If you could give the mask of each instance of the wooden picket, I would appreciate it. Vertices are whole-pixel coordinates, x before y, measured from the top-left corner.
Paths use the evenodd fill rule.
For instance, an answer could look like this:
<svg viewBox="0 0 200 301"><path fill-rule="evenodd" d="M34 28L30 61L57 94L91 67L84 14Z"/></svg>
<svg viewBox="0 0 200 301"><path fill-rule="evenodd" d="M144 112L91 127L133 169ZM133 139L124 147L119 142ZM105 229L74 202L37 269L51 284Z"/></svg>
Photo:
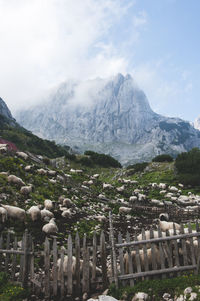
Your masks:
<svg viewBox="0 0 200 301"><path fill-rule="evenodd" d="M75 242L75 250L76 264L77 262L75 269L75 273L76 285L77 283L76 287L77 295L79 295L81 291L80 278L81 280L80 273L80 238L78 232L76 233Z"/></svg>
<svg viewBox="0 0 200 301"><path fill-rule="evenodd" d="M110 225L109 240L107 243L103 230L99 237L94 231L92 239L87 238L85 234L81 240L77 232L74 240L71 234L68 235L67 241L65 247L59 245L55 235L45 239L43 251L36 251L32 238L26 230L21 241L21 247L18 247L19 240L11 233L0 237L0 260L1 258L0 270L10 273L12 281L21 282L24 287L28 285L32 288L33 292L42 294L46 300L51 299L51 296L57 297L64 300L69 297L81 297L84 293L88 293L100 285L102 289L107 288L109 281L114 281L117 287L120 281L124 285L128 285L133 286L138 279L146 279L171 276L179 275L183 272L191 270L198 274L200 263L200 238L199 223L196 224L196 232L193 233L191 224L189 222L187 234L182 224L180 234L174 229L173 236L169 236L166 232L166 238L161 230L158 226L158 237L154 238L154 231L150 228L150 239L147 239L144 228L142 231L142 240L138 241L137 234L131 237L128 231L125 238L120 232L116 238L112 222L111 213L109 217ZM44 264L38 268L34 259L42 256ZM108 255L111 259L110 276L108 279ZM102 270L100 278L97 268Z"/></svg>
<svg viewBox="0 0 200 301"><path fill-rule="evenodd" d="M97 259L97 255L96 257L97 251L97 241L96 232L94 232L93 235L93 250L92 265L92 282L95 282L96 277L96 273Z"/></svg>
<svg viewBox="0 0 200 301"><path fill-rule="evenodd" d="M101 232L100 241L100 249L101 261L102 271L102 275L103 289L107 288L108 284L107 273L106 263L107 259L106 253L105 236L103 231Z"/></svg>
<svg viewBox="0 0 200 301"><path fill-rule="evenodd" d="M57 262L58 258L57 253L57 241L55 236L53 239L53 272L52 270L53 278L53 295L56 296L57 296L58 288L58 273Z"/></svg>
<svg viewBox="0 0 200 301"><path fill-rule="evenodd" d="M113 260L113 266L116 267L116 262L119 260L120 268L114 275L111 280L115 282L116 286L118 286L120 280L123 286L127 280L130 281L130 286L134 286L134 280L141 279L146 279L158 277L166 278L168 273L170 277L179 275L183 272L190 270L197 274L199 270L200 258L200 235L198 222L196 225L196 232L192 232L192 227L190 223L188 223L188 229L186 234L183 226L181 223L181 230L178 234L173 224L173 235L170 236L168 231L166 231L166 236L162 236L162 233L160 227L158 227L158 237L154 237L154 232L152 228L150 230L150 239L146 239L144 229L142 229L142 240L138 241L137 236L130 240L130 234L126 233L126 242L124 242L121 233L118 234L118 243L115 242L114 237L114 232L112 224L112 218L110 214L110 227L112 242L112 250L113 254L112 258L115 258L115 263ZM194 247L194 238L196 242ZM124 251L126 251L125 257L124 256ZM124 257L126 258L124 263Z"/></svg>

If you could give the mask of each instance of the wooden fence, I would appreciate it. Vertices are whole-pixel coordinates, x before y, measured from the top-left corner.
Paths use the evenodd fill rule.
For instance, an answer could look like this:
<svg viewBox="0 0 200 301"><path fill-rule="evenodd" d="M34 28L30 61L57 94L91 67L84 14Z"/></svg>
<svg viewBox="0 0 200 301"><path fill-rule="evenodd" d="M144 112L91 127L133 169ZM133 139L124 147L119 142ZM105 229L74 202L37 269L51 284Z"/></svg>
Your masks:
<svg viewBox="0 0 200 301"><path fill-rule="evenodd" d="M159 214L165 212L169 214L170 220L175 220L178 222L184 221L193 220L199 217L200 215L200 210L199 208L192 211L190 209L180 208L176 208L174 205L172 206L165 205L164 207L159 207L143 205L133 204L132 207L135 212L140 213L144 213L152 219L157 218L158 218Z"/></svg>
<svg viewBox="0 0 200 301"><path fill-rule="evenodd" d="M21 241L18 243L17 237L8 232L6 236L0 235L0 271L4 271L10 275L12 281L21 282L25 288L28 284L29 278L33 277L34 267L34 259L33 246L32 237L28 234L27 230L26 230ZM19 244L22 246L19 248Z"/></svg>
<svg viewBox="0 0 200 301"><path fill-rule="evenodd" d="M6 272L10 275L12 280L21 283L25 287L29 285L36 294L41 295L48 299L52 296L57 296L60 298L80 296L93 290L95 291L99 288L104 289L108 286L107 268L106 263L108 253L107 252L104 233L102 232L98 240L96 233L93 234L92 245L88 242L85 234L81 241L77 232L74 243L70 234L69 234L66 247L60 246L56 237L46 239L43 246L41 246L41 251L34 251L34 247L31 235L25 231L22 241L18 241L17 237L10 233L5 236L1 235L0 240L0 270Z"/></svg>
<svg viewBox="0 0 200 301"><path fill-rule="evenodd" d="M172 237L167 232L165 237L158 227L158 237L154 239L154 233L152 229L150 231L150 239L146 238L144 228L142 231L142 240L138 241L136 235L133 240L127 232L125 240L119 232L117 242L114 233L111 212L109 218L110 222L109 243L106 243L104 232L101 233L100 238L94 233L92 239L88 240L85 234L81 240L78 233L74 239L69 233L66 245L61 246L56 237L46 238L44 245L38 246L33 240L30 234L26 230L21 241L11 233L0 236L0 270L5 271L10 274L12 280L22 283L23 287L30 286L35 294L40 295L48 300L52 295L61 299L69 297L73 298L82 296L85 293L95 292L99 289L104 289L108 287L109 282L114 281L117 287L121 281L123 285L128 284L132 286L139 279L146 279L158 277L176 276L191 269L194 273L198 273L200 262L200 232L198 223L194 233L190 224L188 224L188 229L187 234L182 224L180 234L175 229Z"/></svg>
<svg viewBox="0 0 200 301"><path fill-rule="evenodd" d="M150 239L147 239L143 228L142 230L142 240L138 241L137 236L131 242L129 233L128 232L124 241L120 232L118 235L118 240L116 244L114 237L114 232L112 224L112 218L110 213L110 237L112 249L112 282L113 280L118 288L119 284L120 280L123 285L128 284L132 287L137 279L147 279L160 276L165 279L167 275L171 276L175 276L179 275L183 272L190 270L197 274L199 270L200 258L200 238L199 225L196 223L196 231L193 233L190 222L188 226L187 234L182 223L180 233L177 233L174 225L173 236L169 236L168 230L165 237L158 226L158 237L154 239L154 231L150 228Z"/></svg>

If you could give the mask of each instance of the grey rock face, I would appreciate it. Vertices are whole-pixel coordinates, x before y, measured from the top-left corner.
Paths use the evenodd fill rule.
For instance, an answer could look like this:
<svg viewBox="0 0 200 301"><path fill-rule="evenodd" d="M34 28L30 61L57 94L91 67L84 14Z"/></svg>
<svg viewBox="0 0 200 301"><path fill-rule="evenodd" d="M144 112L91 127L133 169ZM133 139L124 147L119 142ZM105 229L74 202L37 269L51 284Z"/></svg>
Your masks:
<svg viewBox="0 0 200 301"><path fill-rule="evenodd" d="M3 100L4 99L0 98L0 114L8 118L8 119L12 119L13 120L12 114L11 113L6 104Z"/></svg>
<svg viewBox="0 0 200 301"><path fill-rule="evenodd" d="M178 153L200 145L200 132L196 130L187 122L177 118L168 118L157 114L153 112L143 91L138 88L130 75L124 76L120 74L110 79L99 79L83 82L70 82L62 84L47 100L45 104L39 105L29 110L19 112L16 117L20 124L40 137L54 140L58 143L65 144L83 151L88 149L111 154L123 164L132 163L147 160L161 153L169 153L174 155Z"/></svg>

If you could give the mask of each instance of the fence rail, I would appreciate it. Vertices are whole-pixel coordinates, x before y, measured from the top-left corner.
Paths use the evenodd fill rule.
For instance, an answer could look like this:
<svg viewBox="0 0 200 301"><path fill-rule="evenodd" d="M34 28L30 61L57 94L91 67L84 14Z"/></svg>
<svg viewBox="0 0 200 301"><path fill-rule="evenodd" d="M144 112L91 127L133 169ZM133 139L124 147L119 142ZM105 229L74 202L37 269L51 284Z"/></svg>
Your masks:
<svg viewBox="0 0 200 301"><path fill-rule="evenodd" d="M165 236L159 227L155 238L154 231L150 229L150 238L146 236L145 230L142 228L142 240L138 240L137 236L131 237L129 233L123 238L120 232L116 238L112 222L112 216L110 212L109 218L110 224L109 239L107 242L103 231L99 238L94 231L92 240L87 238L85 234L82 239L77 232L74 238L69 234L67 242L65 246L60 246L55 236L45 239L44 245L40 249L40 251L36 250L35 244L31 236L26 230L21 240L10 233L0 236L0 271L5 271L10 274L12 280L21 283L25 287L29 285L36 294L40 294L48 300L52 296L62 299L68 296L79 297L85 293L98 290L99 286L103 289L107 288L109 283L114 281L117 287L121 281L122 285L128 284L132 286L139 280L154 278L160 276L165 279L167 276L180 275L184 272L191 270L198 274L200 261L200 234L198 223L194 233L189 222L187 234L182 224L180 232L178 232L174 225L173 234L171 237L167 231Z"/></svg>
<svg viewBox="0 0 200 301"><path fill-rule="evenodd" d="M146 237L145 229L142 229L142 240L138 240L136 234L132 242L130 239L130 235L128 232L125 239L123 239L121 233L118 234L118 240L114 241L114 232L112 222L111 212L109 217L111 234L110 234L112 246L112 265L113 267L111 280L114 281L118 288L120 280L124 286L129 280L129 285L133 287L135 280L142 279L148 279L160 275L164 278L166 278L166 274L172 275L179 275L183 272L190 270L193 270L196 275L199 271L200 255L200 238L199 225L196 223L196 230L192 232L192 227L190 223L188 223L187 234L182 223L180 233L176 229L173 223L173 235L170 236L169 231L163 234L159 226L157 232L150 229L148 236L150 233L150 238ZM158 237L154 237L155 232Z"/></svg>
<svg viewBox="0 0 200 301"><path fill-rule="evenodd" d="M59 296L61 299L67 296L80 296L84 293L89 293L92 289L95 290L100 285L103 289L108 286L107 263L108 250L104 233L101 234L99 239L94 231L91 245L85 234L82 240L77 232L75 239L69 234L66 246L59 246L56 237L46 238L44 243L43 250L39 251L34 251L34 246L31 235L26 230L20 243L16 237L10 233L0 236L0 271L4 271L10 274L13 281L20 282L25 287L29 284L34 292L38 294L42 294L46 299L50 299L50 296Z"/></svg>
<svg viewBox="0 0 200 301"><path fill-rule="evenodd" d="M163 213L163 211L169 214L171 220L181 221L186 220L194 219L199 217L200 211L200 209L199 208L191 211L191 209L181 208L174 208L174 206L166 205L166 203L164 207L156 207L152 205L153 206L148 206L144 201L143 205L140 201L140 204L136 203L133 203L132 206L133 210L137 212L142 212L146 214L152 218L157 218L160 213Z"/></svg>

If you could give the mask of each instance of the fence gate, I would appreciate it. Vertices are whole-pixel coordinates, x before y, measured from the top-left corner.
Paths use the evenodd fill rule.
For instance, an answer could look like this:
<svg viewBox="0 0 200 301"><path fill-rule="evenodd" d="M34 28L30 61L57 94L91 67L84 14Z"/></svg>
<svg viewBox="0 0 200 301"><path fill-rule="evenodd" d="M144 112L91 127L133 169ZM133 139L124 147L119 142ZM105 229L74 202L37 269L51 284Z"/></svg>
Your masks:
<svg viewBox="0 0 200 301"><path fill-rule="evenodd" d="M23 287L27 287L29 280L33 277L34 263L33 244L31 235L26 230L20 243L20 249L18 245L19 243L16 236L9 232L5 235L1 234L0 239L0 271L3 271L9 274L12 281L21 282Z"/></svg>
<svg viewBox="0 0 200 301"><path fill-rule="evenodd" d="M168 276L178 276L183 272L191 270L196 274L198 274L200 262L200 234L199 226L196 222L196 231L192 230L191 224L189 222L187 230L181 223L181 230L179 231L175 229L175 225L173 225L173 236L169 235L169 231L161 232L160 226L156 232L151 229L145 232L143 228L139 241L136 235L131 242L129 233L128 232L124 241L120 232L118 235L118 242L115 241L111 212L109 216L110 228L110 237L112 253L111 259L112 263L112 275L111 280L115 282L116 287L120 286L118 281L122 281L122 285L126 285L128 280L130 286L133 286L136 279L146 279L155 278L159 275L162 279Z"/></svg>

